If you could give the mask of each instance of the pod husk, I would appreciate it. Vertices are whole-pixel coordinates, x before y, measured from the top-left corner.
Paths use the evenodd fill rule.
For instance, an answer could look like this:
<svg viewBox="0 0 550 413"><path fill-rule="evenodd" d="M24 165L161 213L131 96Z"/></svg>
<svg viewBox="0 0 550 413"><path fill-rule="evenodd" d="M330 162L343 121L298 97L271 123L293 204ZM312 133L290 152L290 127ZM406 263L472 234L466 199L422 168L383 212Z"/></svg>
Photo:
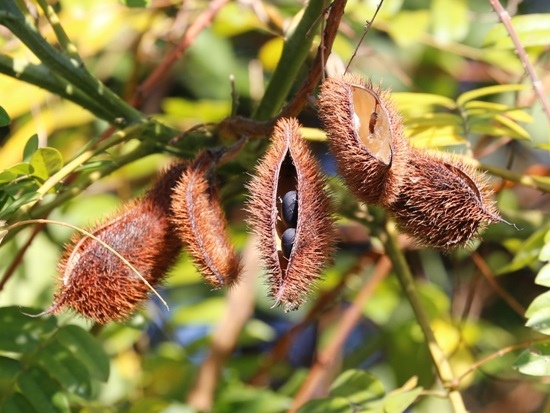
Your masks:
<svg viewBox="0 0 550 413"><path fill-rule="evenodd" d="M241 269L240 261L232 245L227 228L227 221L221 207L217 187L214 181L214 173L215 159L211 152L205 151L198 154L194 161L181 177L173 193L172 206L172 221L180 238L184 244L194 263L205 280L216 289L226 286L231 287L237 282Z"/></svg>
<svg viewBox="0 0 550 413"><path fill-rule="evenodd" d="M283 305L286 311L297 309L306 299L316 281L320 279L322 271L332 258L336 237L331 202L325 189L326 181L316 161L299 131L299 123L295 118L278 120L272 136L272 143L255 170L255 175L248 186L250 192L246 207L250 214L249 223L258 240L258 249L267 274L271 297L275 300L275 305ZM280 238L286 227L281 217L281 198L285 192L296 188L298 195L298 216L295 239L289 258L283 257Z"/></svg>
<svg viewBox="0 0 550 413"><path fill-rule="evenodd" d="M484 176L476 171L474 167L451 155L435 154L429 153L424 150L412 149L406 175L397 201L390 206L390 211L403 231L413 237L419 245L432 247L445 251L450 251L460 246L469 246L490 223L503 222L491 199L492 192Z"/></svg>
<svg viewBox="0 0 550 413"><path fill-rule="evenodd" d="M409 152L408 143L404 135L402 121L387 91L374 87L370 81L366 82L361 78L347 73L342 77L327 78L321 86L318 103L319 115L325 129L331 151L336 159L338 171L348 187L356 197L367 204L387 206L395 202L405 173ZM355 115L356 106L360 113ZM354 96L358 99L354 103Z"/></svg>
<svg viewBox="0 0 550 413"><path fill-rule="evenodd" d="M103 324L113 321L125 321L149 297L150 289L122 260L96 241L85 235L75 234L58 264L58 271L60 275L58 292L55 292L53 305L40 316L56 313L67 307L86 317ZM104 223L88 230L92 234L110 246L134 266L151 286L160 285L181 251L181 241L172 229L168 218L170 211L170 197L172 188L186 166L182 162L173 165L161 175L152 188L141 198L124 207Z"/></svg>

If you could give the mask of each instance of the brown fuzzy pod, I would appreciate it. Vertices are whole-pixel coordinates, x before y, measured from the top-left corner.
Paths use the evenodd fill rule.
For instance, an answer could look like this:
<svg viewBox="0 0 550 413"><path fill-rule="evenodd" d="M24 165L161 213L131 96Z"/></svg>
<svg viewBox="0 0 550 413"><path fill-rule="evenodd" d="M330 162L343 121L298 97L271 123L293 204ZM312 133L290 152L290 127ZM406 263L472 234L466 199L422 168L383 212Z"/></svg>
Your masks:
<svg viewBox="0 0 550 413"><path fill-rule="evenodd" d="M399 196L396 202L389 207L390 211L403 231L415 238L420 245L434 247L446 252L460 246L467 246L489 223L504 222L490 199L492 192L484 177L471 166L450 155L431 155L422 150L412 149L406 176L403 182Z"/></svg>
<svg viewBox="0 0 550 413"><path fill-rule="evenodd" d="M275 305L283 305L286 311L298 308L305 300L321 273L332 257L336 238L334 223L331 213L331 204L325 189L326 181L316 161L299 131L299 122L295 119L279 119L272 136L272 144L256 168L255 175L249 185L250 196L246 207L250 214L249 223L257 237L260 255L267 272L271 295L275 301ZM292 217L297 208L296 220Z"/></svg>
<svg viewBox="0 0 550 413"><path fill-rule="evenodd" d="M113 321L124 321L149 297L150 289L138 275L117 256L95 240L85 235L77 234L67 247L58 265L58 271L61 276L58 290L54 297L54 302L50 308L40 315L58 313L63 307L67 307L101 324ZM177 235L173 232L168 218L170 211L169 203L172 188L185 168L185 164L179 163L170 167L157 181L144 197L125 207L105 223L87 231L114 249L139 271L142 276L152 287L161 283L170 268L175 262L181 250L181 243Z"/></svg>
<svg viewBox="0 0 550 413"><path fill-rule="evenodd" d="M339 173L343 178L351 191L361 200L366 203L387 206L395 201L405 172L409 150L403 131L402 120L389 96L389 92L374 87L370 81L365 83L361 78L347 73L342 78L328 78L322 84L319 96L319 114L328 138L328 142L332 152L336 159Z"/></svg>
<svg viewBox="0 0 550 413"><path fill-rule="evenodd" d="M221 207L217 187L214 181L214 175L215 157L209 150L198 154L194 161L180 179L174 191L172 201L172 221L180 238L205 280L216 288L234 285L238 279L241 268L239 259L233 247L228 233L225 215Z"/></svg>

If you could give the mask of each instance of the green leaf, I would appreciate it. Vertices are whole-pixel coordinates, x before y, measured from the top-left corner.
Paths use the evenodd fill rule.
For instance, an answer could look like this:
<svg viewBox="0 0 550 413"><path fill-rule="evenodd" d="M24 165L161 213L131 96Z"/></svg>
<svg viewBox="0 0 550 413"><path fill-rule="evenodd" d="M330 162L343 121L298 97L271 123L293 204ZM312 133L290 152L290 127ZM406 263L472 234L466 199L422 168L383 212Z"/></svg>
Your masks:
<svg viewBox="0 0 550 413"><path fill-rule="evenodd" d="M421 388L417 388L412 390L406 391L401 391L393 393L388 394L385 398L383 404L384 408L384 412L389 413L400 413L406 411L409 406L416 400L421 393L423 389Z"/></svg>
<svg viewBox="0 0 550 413"><path fill-rule="evenodd" d="M399 46L404 47L419 43L426 34L429 28L430 20L429 13L425 10L416 10L412 11L408 10L401 11L395 16L388 20L388 33Z"/></svg>
<svg viewBox="0 0 550 413"><path fill-rule="evenodd" d="M525 325L543 334L550 335L550 291L547 291L534 299L526 311L525 315L528 319Z"/></svg>
<svg viewBox="0 0 550 413"><path fill-rule="evenodd" d="M36 411L26 398L20 393L13 393L6 399L4 403L0 405L0 411L3 413L40 413L41 410Z"/></svg>
<svg viewBox="0 0 550 413"><path fill-rule="evenodd" d="M35 134L31 136L27 142L23 151L23 160L27 162L31 159L32 155L38 150L39 146L39 141L38 136L39 135Z"/></svg>
<svg viewBox="0 0 550 413"><path fill-rule="evenodd" d="M340 397L346 398L355 405L359 405L363 406L369 403L384 397L385 393L383 384L374 376L366 372L358 370L347 370L336 379L331 387L330 395Z"/></svg>
<svg viewBox="0 0 550 413"><path fill-rule="evenodd" d="M302 406L298 411L298 413L353 413L356 411L350 404L347 399L339 397L332 397L320 399L312 400Z"/></svg>
<svg viewBox="0 0 550 413"><path fill-rule="evenodd" d="M15 212L19 210L22 206L35 200L40 198L40 194L34 191L33 192L25 193L15 201L8 206L5 210L0 213L0 219L5 217L9 217Z"/></svg>
<svg viewBox="0 0 550 413"><path fill-rule="evenodd" d="M31 157L30 164L34 168L33 175L34 176L44 181L57 172L62 168L63 164L61 153L55 148L46 147L38 149Z"/></svg>
<svg viewBox="0 0 550 413"><path fill-rule="evenodd" d="M8 125L12 122L11 121L10 117L3 107L0 106L0 127L3 127Z"/></svg>
<svg viewBox="0 0 550 413"><path fill-rule="evenodd" d="M523 374L535 376L550 376L550 343L538 343L529 348L520 355L514 364L514 367L518 369Z"/></svg>
<svg viewBox="0 0 550 413"><path fill-rule="evenodd" d="M1 328L0 341L0 351L20 353L25 353L33 350L49 335L56 329L56 320L54 317L40 318L32 318L22 313L32 313L36 311L32 309L13 306L9 307L0 308L0 324Z"/></svg>
<svg viewBox="0 0 550 413"><path fill-rule="evenodd" d="M548 263L541 268L537 275L535 279L535 283L543 286L550 287L550 263Z"/></svg>
<svg viewBox="0 0 550 413"><path fill-rule="evenodd" d="M128 7L133 8L145 8L150 6L151 4L151 0L121 0L122 4L123 4Z"/></svg>
<svg viewBox="0 0 550 413"><path fill-rule="evenodd" d="M516 252L512 262L498 270L497 274L499 275L518 270L537 262L539 262L538 257L541 250L544 244L544 237L549 228L545 227L535 232L525 241L521 243L520 249Z"/></svg>
<svg viewBox="0 0 550 413"><path fill-rule="evenodd" d="M0 390L1 390L8 386L22 370L22 367L20 361L8 357L0 356Z"/></svg>
<svg viewBox="0 0 550 413"><path fill-rule="evenodd" d="M18 378L17 383L21 391L35 410L41 413L69 413L70 411L66 399L62 393L61 388L57 382L56 382L41 369L34 367L22 372Z"/></svg>
<svg viewBox="0 0 550 413"><path fill-rule="evenodd" d="M90 372L91 376L101 381L107 381L110 369L109 363L109 359L99 343L90 333L75 325L69 325L61 328L58 332L56 336L60 343L72 352L76 359L78 359L86 368Z"/></svg>
<svg viewBox="0 0 550 413"><path fill-rule="evenodd" d="M441 106L451 110L456 108L456 104L454 100L444 96L435 94L420 93L397 92L392 94L392 98L397 104L400 110L405 111L409 109L416 109L420 107L424 107Z"/></svg>
<svg viewBox="0 0 550 413"><path fill-rule="evenodd" d="M547 46L550 42L550 15L546 14L530 14L526 15L516 16L511 19L511 23L523 47L540 46ZM488 33L483 42L483 47L490 47L498 49L514 49L515 47L505 27L501 24L493 26L495 27Z"/></svg>
<svg viewBox="0 0 550 413"><path fill-rule="evenodd" d="M530 86L519 84L507 84L503 85L490 86L481 88L466 92L462 94L458 97L456 101L459 106L464 106L468 102L477 98L494 94L510 92L518 91L527 89Z"/></svg>
<svg viewBox="0 0 550 413"><path fill-rule="evenodd" d="M431 4L433 34L438 43L447 44L452 41L460 41L467 35L469 27L468 8L465 0L433 0Z"/></svg>
<svg viewBox="0 0 550 413"><path fill-rule="evenodd" d="M38 364L62 385L63 388L76 395L89 399L92 395L92 388L90 374L78 357L78 354L75 354L56 340L51 340L40 352L40 356L38 360Z"/></svg>

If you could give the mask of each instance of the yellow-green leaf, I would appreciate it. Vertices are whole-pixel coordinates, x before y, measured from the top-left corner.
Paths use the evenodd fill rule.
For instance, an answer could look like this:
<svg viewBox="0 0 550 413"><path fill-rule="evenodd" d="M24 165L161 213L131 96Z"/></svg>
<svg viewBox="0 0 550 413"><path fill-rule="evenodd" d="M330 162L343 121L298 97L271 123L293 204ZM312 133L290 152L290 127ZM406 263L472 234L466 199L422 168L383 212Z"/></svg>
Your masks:
<svg viewBox="0 0 550 413"><path fill-rule="evenodd" d="M42 180L46 180L52 175L61 169L63 162L61 154L57 149L49 147L38 149L31 157L30 163L33 168L33 176Z"/></svg>
<svg viewBox="0 0 550 413"><path fill-rule="evenodd" d="M546 14L530 14L526 15L516 16L511 19L511 23L523 47L540 46L547 46L550 42L550 15ZM488 33L483 42L483 46L502 49L513 49L515 47L506 29L502 24L498 24Z"/></svg>
<svg viewBox="0 0 550 413"><path fill-rule="evenodd" d="M481 88L466 92L462 94L458 97L456 102L460 106L464 106L468 102L477 98L494 94L510 92L518 91L527 89L530 86L519 84L507 84L503 85L498 85L486 87Z"/></svg>

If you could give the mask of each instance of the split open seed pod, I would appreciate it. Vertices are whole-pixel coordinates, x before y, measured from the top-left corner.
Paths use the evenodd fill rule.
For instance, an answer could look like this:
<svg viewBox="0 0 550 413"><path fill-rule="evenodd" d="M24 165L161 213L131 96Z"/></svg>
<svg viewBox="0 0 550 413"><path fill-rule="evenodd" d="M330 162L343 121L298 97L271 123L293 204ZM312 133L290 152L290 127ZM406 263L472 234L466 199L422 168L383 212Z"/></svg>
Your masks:
<svg viewBox="0 0 550 413"><path fill-rule="evenodd" d="M227 220L220 204L220 200L215 179L216 156L211 151L203 151L197 155L193 162L181 177L174 191L172 199L172 221L180 238L183 242L192 259L206 281L216 288L233 285L238 279L241 268L240 262L231 242L227 227Z"/></svg>
<svg viewBox="0 0 550 413"><path fill-rule="evenodd" d="M304 301L332 257L336 238L334 223L331 212L331 202L325 189L326 181L314 157L299 131L299 122L295 119L279 119L272 136L272 144L257 167L253 178L249 185L249 199L246 206L250 214L249 223L257 238L260 255L267 273L271 296L275 301L275 305L283 305L286 311L298 308Z"/></svg>
<svg viewBox="0 0 550 413"><path fill-rule="evenodd" d="M472 167L459 159L450 155L430 154L422 150L412 149L406 176L403 182L399 196L396 202L390 206L390 211L403 231L411 235L421 246L428 246L448 251L460 246L466 246L474 239L491 223L505 222L499 215L491 199L492 192L485 178Z"/></svg>
<svg viewBox="0 0 550 413"><path fill-rule="evenodd" d="M387 206L396 200L405 171L408 157L408 145L403 132L402 121L393 103L390 99L389 93L354 75L347 74L339 78L327 78L322 84L319 96L319 115L324 126L331 151L336 159L339 173L351 191L361 200L366 203Z"/></svg>
<svg viewBox="0 0 550 413"><path fill-rule="evenodd" d="M104 223L88 230L93 235L108 245L139 271L143 279L110 250L89 236L77 234L68 245L58 265L58 271L60 275L59 288L54 297L54 304L40 316L56 313L67 307L101 324L113 321L124 321L150 296L151 288L162 282L181 250L181 242L171 227L168 217L170 212L169 203L172 188L185 168L185 164L179 163L169 168L157 181L144 197L129 204Z"/></svg>

